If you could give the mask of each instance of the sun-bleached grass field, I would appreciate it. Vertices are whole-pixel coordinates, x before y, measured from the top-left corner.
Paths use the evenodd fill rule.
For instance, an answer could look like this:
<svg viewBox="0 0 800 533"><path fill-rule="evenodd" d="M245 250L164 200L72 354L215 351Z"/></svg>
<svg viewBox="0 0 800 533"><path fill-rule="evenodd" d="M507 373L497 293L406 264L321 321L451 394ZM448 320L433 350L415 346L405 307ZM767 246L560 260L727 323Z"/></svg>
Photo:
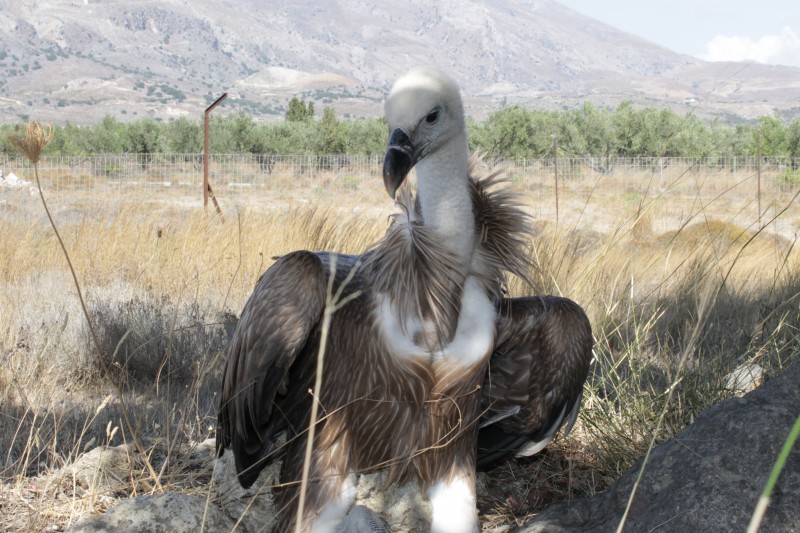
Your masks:
<svg viewBox="0 0 800 533"><path fill-rule="evenodd" d="M11 530L26 531L65 527L89 513L102 512L123 497L170 490L207 495L210 468L192 450L214 434L219 377L226 341L255 282L277 255L298 249L361 252L383 235L392 207L379 183L266 194L243 187L216 187L225 222L211 209L205 214L192 191L147 191L97 197L92 188L44 191L76 272L98 340L99 354L87 327L66 262L37 196L26 190L0 191L0 470L0 506ZM795 241L800 228L796 186L781 189L766 200L760 224L753 195L730 193L737 185L695 189L673 186L682 176L650 188L630 188L599 176L563 182L557 223L552 189L512 178L507 186L518 188L534 219L531 243L533 288L514 280L512 294L553 293L571 297L585 307L594 326L595 356L580 418L572 435L555 443L539 457L506 463L486 477L480 505L486 528L517 523L551 503L600 491L655 443L663 442L690 423L699 411L742 390L728 379L735 369L761 367L768 380L800 354L800 258ZM70 465L95 446L132 444L129 475L101 493L80 484ZM645 174L636 183L653 182L653 174Z"/></svg>

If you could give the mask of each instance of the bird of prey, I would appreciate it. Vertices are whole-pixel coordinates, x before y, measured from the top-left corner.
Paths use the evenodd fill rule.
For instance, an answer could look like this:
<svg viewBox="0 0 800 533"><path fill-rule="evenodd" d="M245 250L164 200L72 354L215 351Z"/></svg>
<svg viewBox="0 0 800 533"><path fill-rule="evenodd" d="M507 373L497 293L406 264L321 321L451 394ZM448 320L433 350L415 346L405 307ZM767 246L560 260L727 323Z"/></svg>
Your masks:
<svg viewBox="0 0 800 533"><path fill-rule="evenodd" d="M476 466L490 464L509 454L533 454L547 444L561 427L570 428L577 415L592 350L591 326L583 310L571 300L552 296L511 298L505 296L506 275L527 276L530 270L528 218L498 174L482 173L469 154L463 106L457 83L439 70L422 67L398 78L384 104L390 133L383 168L384 186L399 208L383 238L359 256L317 251L297 251L283 256L262 275L244 309L229 347L218 419L218 450L233 449L239 482L249 487L266 465L281 457L280 485L275 491L279 514L275 532L294 529L313 402L318 402L302 517L302 531L334 531L355 501L355 474L388 468L388 483L419 482L426 490L432 506L431 532L478 532L475 490ZM314 390L321 342L325 345L320 390ZM413 167L417 177L415 193L405 182ZM323 332L326 315L330 326Z"/></svg>

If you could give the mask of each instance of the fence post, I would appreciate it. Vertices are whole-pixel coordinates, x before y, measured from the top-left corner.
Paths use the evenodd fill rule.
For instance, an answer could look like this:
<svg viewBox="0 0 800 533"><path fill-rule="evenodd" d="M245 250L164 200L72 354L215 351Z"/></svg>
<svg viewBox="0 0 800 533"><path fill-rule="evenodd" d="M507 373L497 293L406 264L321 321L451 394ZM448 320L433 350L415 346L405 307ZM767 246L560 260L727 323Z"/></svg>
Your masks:
<svg viewBox="0 0 800 533"><path fill-rule="evenodd" d="M207 209L209 192L211 192L209 181L209 117L212 110L227 97L227 93L224 93L206 109L204 113L204 147L203 158L204 174L203 187L204 209ZM221 216L221 211L214 197L214 201L217 211Z"/></svg>
<svg viewBox="0 0 800 533"><path fill-rule="evenodd" d="M558 224L559 218L559 212L558 189L558 167L557 144L557 135L553 133L553 150L554 172L555 194L555 206L556 224Z"/></svg>
<svg viewBox="0 0 800 533"><path fill-rule="evenodd" d="M757 198L758 220L758 224L761 225L761 142L760 144L761 139L760 130L757 133Z"/></svg>

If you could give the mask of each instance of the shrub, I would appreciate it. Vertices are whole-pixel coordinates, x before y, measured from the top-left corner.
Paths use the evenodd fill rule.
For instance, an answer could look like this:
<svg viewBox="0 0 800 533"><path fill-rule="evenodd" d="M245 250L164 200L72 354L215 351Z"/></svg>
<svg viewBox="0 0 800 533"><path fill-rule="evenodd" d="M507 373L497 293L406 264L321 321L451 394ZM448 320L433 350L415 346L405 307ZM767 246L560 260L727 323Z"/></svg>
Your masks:
<svg viewBox="0 0 800 533"><path fill-rule="evenodd" d="M90 315L97 332L103 359L96 359L100 372L108 369L114 378L121 379L123 383L136 387L169 382L180 387L188 386L199 376L213 355L223 351L236 323L236 317L227 313L222 313L209 320L196 302L181 305L172 302L165 298L160 299L136 296L130 299L121 301L105 300L96 302L91 306ZM87 330L87 350L92 346Z"/></svg>

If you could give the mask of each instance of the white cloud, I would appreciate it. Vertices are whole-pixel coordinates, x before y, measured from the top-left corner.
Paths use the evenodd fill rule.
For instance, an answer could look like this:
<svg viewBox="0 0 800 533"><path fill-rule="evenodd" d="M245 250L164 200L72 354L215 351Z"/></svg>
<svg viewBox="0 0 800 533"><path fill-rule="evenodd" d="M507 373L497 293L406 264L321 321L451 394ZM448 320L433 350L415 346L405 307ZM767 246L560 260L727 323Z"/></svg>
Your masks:
<svg viewBox="0 0 800 533"><path fill-rule="evenodd" d="M702 58L709 61L743 61L752 60L769 64L780 64L800 67L800 37L790 27L785 27L779 34L763 36L754 41L751 37L719 35L706 44L706 53Z"/></svg>

